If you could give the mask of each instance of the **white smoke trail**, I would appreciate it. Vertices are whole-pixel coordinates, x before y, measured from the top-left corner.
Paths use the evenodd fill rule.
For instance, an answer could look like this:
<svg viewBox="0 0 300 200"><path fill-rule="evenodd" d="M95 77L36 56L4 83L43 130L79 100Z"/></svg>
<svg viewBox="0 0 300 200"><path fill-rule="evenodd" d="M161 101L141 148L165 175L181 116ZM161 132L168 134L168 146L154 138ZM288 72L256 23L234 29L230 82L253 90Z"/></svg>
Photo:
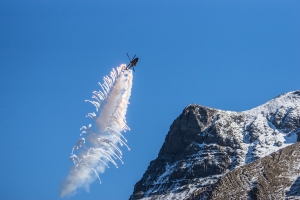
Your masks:
<svg viewBox="0 0 300 200"><path fill-rule="evenodd" d="M122 152L118 146L118 144L121 146L125 145L130 150L126 143L127 141L121 132L126 132L126 130L130 130L126 123L126 117L127 107L129 103L129 99L131 94L132 80L132 70L124 70L127 65L122 65L111 71L110 76L106 76L103 78L104 82L103 84L99 84L103 91L94 91L92 96L93 100L85 100L91 103L96 107L96 112L88 113L87 117L92 118L96 123L96 130L91 130L91 124L81 127L81 137L73 148L70 159L74 163L74 167L70 170L69 174L62 184L61 191L61 198L66 195L75 193L77 189L82 187L89 191L89 185L97 178L101 184L99 174L104 172L106 167L109 168L108 162L111 162L117 167L116 160L120 160L123 165Z"/></svg>

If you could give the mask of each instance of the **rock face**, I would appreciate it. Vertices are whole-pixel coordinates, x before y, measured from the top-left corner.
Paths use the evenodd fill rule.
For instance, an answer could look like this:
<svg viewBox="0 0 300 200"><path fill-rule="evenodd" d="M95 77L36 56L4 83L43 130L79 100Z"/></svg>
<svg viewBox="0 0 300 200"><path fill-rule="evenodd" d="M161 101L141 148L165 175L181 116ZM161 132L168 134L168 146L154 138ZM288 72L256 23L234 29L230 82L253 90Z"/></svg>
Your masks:
<svg viewBox="0 0 300 200"><path fill-rule="evenodd" d="M208 192L207 188L211 188L216 185L221 178L228 175L234 170L266 156L267 156L300 140L300 91L295 91L281 95L258 107L247 111L239 112L224 111L193 104L186 107L181 114L172 124L157 158L151 162L148 168L140 181L136 183L133 193L129 199L187 199L203 195L207 196ZM253 184L251 192L256 195L255 191L261 191L259 187L259 182L248 182ZM209 195L215 198L213 191Z"/></svg>
<svg viewBox="0 0 300 200"><path fill-rule="evenodd" d="M228 199L300 199L300 142L289 146L265 157L257 160L249 164L236 169L226 174L215 184L195 192L188 200L209 199L219 200Z"/></svg>

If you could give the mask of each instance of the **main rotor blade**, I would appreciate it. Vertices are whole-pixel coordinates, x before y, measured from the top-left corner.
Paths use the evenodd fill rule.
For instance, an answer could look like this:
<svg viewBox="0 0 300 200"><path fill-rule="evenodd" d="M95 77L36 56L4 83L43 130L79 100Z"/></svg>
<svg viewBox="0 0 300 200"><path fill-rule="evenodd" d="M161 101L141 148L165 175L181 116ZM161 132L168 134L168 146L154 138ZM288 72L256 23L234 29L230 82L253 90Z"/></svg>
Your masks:
<svg viewBox="0 0 300 200"><path fill-rule="evenodd" d="M132 59L133 61L136 56L135 54L133 58Z"/></svg>
<svg viewBox="0 0 300 200"><path fill-rule="evenodd" d="M132 60L130 58L127 52L127 55L130 61Z"/></svg>

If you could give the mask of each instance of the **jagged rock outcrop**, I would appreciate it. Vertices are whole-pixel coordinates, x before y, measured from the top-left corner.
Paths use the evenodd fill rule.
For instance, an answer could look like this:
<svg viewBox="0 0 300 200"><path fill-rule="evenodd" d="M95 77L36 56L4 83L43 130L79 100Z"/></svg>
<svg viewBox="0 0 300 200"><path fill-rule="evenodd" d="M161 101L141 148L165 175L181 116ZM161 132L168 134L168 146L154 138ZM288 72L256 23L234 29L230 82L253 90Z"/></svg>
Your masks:
<svg viewBox="0 0 300 200"><path fill-rule="evenodd" d="M258 159L266 156L300 140L300 91L295 91L281 95L258 107L244 112L238 112L224 111L193 104L186 107L178 118L172 124L157 158L151 162L147 170L140 181L136 183L133 194L129 199L187 199L197 192L205 191L208 187L212 186L222 177L236 168L250 163Z"/></svg>
<svg viewBox="0 0 300 200"><path fill-rule="evenodd" d="M199 191L195 191L193 195L189 200L195 200L214 199L214 200L235 199L300 199L300 142L289 146L262 158L259 159L249 164L236 169L223 176L217 183Z"/></svg>

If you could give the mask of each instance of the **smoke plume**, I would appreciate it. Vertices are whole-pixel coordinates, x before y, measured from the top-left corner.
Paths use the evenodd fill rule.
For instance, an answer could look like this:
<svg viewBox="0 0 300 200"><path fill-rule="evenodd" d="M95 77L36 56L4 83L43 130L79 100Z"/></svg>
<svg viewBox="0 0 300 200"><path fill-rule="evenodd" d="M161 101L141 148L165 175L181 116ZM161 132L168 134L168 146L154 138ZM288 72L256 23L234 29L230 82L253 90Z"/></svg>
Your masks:
<svg viewBox="0 0 300 200"><path fill-rule="evenodd" d="M76 144L72 149L70 160L75 164L62 184L61 189L61 197L64 197L65 195L74 194L78 188L84 188L89 191L89 185L97 179L101 183L99 174L104 172L106 168L109 168L109 161L118 168L117 161L118 159L122 164L122 152L119 146L125 145L129 150L129 148L126 144L127 141L121 132L125 132L130 129L126 124L126 114L130 96L131 95L132 79L133 78L131 70L125 70L126 65L122 65L112 70L110 76L106 76L103 78L104 82L103 84L99 84L102 90L93 92L92 100L86 100L94 105L96 109L96 112L88 113L87 117L93 118L96 129L91 129L92 125L84 126L80 128L81 131L80 138Z"/></svg>

